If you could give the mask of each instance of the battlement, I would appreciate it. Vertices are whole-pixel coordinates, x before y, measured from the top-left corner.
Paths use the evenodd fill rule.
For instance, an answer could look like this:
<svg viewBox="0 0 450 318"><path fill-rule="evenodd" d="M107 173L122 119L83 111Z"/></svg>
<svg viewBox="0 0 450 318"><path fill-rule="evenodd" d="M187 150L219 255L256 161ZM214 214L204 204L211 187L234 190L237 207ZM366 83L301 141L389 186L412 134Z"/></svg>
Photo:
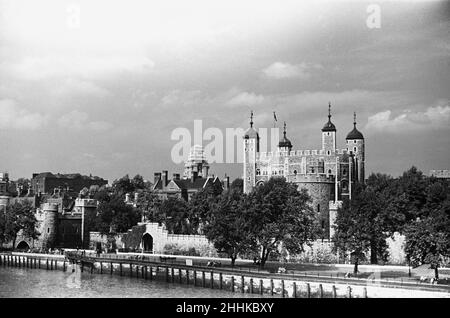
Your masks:
<svg viewBox="0 0 450 318"><path fill-rule="evenodd" d="M430 170L430 171L429 175L437 178L450 179L450 170Z"/></svg>
<svg viewBox="0 0 450 318"><path fill-rule="evenodd" d="M342 207L342 201L330 201L329 204L329 209L332 210L337 210L338 208Z"/></svg>
<svg viewBox="0 0 450 318"><path fill-rule="evenodd" d="M288 181L291 182L307 182L330 183L334 183L335 181L335 176L333 175L323 174L319 173L321 174L305 174L289 175L288 177Z"/></svg>
<svg viewBox="0 0 450 318"><path fill-rule="evenodd" d="M273 158L280 157L288 156L291 157L314 156L326 156L327 154L326 150L321 149L317 150L318 149L314 150L292 150L288 155L287 151L283 151L263 152L259 152L257 155L257 159L264 160L269 160ZM334 155L338 155L349 154L352 152L347 151L347 149L336 149ZM450 171L448 170L431 170L434 171Z"/></svg>
<svg viewBox="0 0 450 318"><path fill-rule="evenodd" d="M85 199L77 198L75 201L75 206L78 207L97 207L97 200L93 199Z"/></svg>
<svg viewBox="0 0 450 318"><path fill-rule="evenodd" d="M43 206L42 210L44 211L53 212L58 212L59 208L58 204L54 203L44 203Z"/></svg>

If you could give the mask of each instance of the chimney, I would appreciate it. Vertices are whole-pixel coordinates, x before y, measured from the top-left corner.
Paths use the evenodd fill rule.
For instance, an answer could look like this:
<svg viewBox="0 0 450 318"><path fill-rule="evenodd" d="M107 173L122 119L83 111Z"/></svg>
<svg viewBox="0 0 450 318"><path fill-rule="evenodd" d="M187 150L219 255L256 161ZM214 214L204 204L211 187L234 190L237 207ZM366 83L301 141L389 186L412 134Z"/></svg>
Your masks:
<svg viewBox="0 0 450 318"><path fill-rule="evenodd" d="M154 173L154 184L156 184L161 178L161 173Z"/></svg>
<svg viewBox="0 0 450 318"><path fill-rule="evenodd" d="M225 191L228 190L230 185L229 180L229 176L225 175L225 178L223 180L223 188Z"/></svg>
<svg viewBox="0 0 450 318"><path fill-rule="evenodd" d="M203 178L207 178L208 176L208 166L204 165L202 167L202 176Z"/></svg>
<svg viewBox="0 0 450 318"><path fill-rule="evenodd" d="M192 171L191 178L191 182L193 182L197 179L198 175L198 172L196 171Z"/></svg>
<svg viewBox="0 0 450 318"><path fill-rule="evenodd" d="M134 194L134 201L137 202L138 200L139 194L140 193L136 192Z"/></svg>
<svg viewBox="0 0 450 318"><path fill-rule="evenodd" d="M180 174L176 173L173 173L173 179L176 180L180 180Z"/></svg>
<svg viewBox="0 0 450 318"><path fill-rule="evenodd" d="M164 187L167 186L168 182L168 172L167 170L163 170L162 172L162 176L163 184Z"/></svg>
<svg viewBox="0 0 450 318"><path fill-rule="evenodd" d="M130 194L128 193L126 193L125 203L126 201L126 203L130 202Z"/></svg>

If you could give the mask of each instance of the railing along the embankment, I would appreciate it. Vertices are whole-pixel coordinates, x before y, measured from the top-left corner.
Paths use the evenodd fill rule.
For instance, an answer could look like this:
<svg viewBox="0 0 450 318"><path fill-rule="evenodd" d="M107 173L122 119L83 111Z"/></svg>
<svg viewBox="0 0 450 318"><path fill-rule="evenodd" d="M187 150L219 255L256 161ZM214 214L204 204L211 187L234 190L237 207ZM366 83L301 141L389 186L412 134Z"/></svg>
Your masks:
<svg viewBox="0 0 450 318"><path fill-rule="evenodd" d="M317 276L308 274L283 274L218 267L210 267L193 264L189 265L176 261L175 257L165 257L149 255L136 255L98 254L87 251L67 252L63 255L20 253L0 253L0 266L8 266L51 270L76 271L78 267L82 272L88 270L92 274L96 273L134 277L149 280L156 280L234 292L257 294L264 296L303 298L365 298L380 293L380 288L398 289L397 294L400 289L417 289L416 285L399 285L392 282L387 284L380 281L354 278ZM436 286L420 286L421 291L450 293L450 288L436 288Z"/></svg>

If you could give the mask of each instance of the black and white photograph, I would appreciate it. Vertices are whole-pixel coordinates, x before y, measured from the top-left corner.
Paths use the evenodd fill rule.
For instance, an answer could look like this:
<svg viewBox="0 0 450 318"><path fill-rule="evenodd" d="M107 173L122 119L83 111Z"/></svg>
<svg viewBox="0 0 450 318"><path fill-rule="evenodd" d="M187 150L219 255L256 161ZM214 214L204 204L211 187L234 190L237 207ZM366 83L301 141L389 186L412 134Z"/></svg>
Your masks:
<svg viewBox="0 0 450 318"><path fill-rule="evenodd" d="M0 299L26 298L103 299L143 298L154 305L167 303L166 314L277 313L285 306L332 301L336 304L368 298L449 299L450 289L450 1L446 0L317 0L0 0Z"/></svg>

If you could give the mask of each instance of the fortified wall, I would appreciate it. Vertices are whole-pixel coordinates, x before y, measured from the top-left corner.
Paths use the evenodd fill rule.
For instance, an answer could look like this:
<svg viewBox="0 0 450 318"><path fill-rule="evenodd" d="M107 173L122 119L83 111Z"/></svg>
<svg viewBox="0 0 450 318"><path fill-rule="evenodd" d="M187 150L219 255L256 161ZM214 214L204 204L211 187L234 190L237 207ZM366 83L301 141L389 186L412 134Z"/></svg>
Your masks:
<svg viewBox="0 0 450 318"><path fill-rule="evenodd" d="M160 254L164 252L164 246L172 244L184 249L194 248L198 251L207 249L214 250L213 244L209 242L205 236L201 235L187 235L169 234L164 225L159 225L158 223L148 222L142 222L125 233L114 235L115 243L118 248L132 248L149 252ZM91 232L89 240L90 242L90 248L93 249L100 243L103 249L109 246L108 237L97 232ZM125 237L127 235L131 235L135 237L135 240L130 240ZM110 242L112 239L110 236L109 238Z"/></svg>

